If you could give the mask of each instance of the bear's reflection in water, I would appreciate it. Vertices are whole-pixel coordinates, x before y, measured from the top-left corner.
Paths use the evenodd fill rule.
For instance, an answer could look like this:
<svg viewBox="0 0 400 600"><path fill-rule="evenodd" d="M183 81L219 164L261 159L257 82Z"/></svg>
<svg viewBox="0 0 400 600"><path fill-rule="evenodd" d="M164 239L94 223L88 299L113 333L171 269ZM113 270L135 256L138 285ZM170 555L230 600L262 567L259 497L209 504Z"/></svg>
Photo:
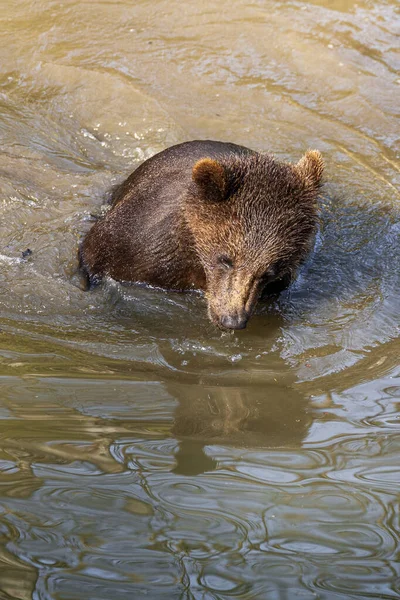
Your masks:
<svg viewBox="0 0 400 600"><path fill-rule="evenodd" d="M176 465L174 472L184 475L194 475L215 469L217 465L216 461L205 452L205 446L215 444L234 446L244 448L260 448L299 447L307 432L312 420L307 401L297 390L290 386L285 387L274 383L265 383L258 386L206 386L189 384L185 386L181 384L174 389L168 389L179 401L175 416L172 432L179 442L179 449L176 455Z"/></svg>

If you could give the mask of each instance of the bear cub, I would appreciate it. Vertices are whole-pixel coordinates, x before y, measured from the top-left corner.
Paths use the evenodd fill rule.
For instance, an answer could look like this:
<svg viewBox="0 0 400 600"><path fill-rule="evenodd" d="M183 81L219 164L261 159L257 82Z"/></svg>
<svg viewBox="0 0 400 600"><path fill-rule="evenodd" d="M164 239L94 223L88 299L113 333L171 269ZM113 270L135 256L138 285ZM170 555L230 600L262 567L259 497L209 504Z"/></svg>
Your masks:
<svg viewBox="0 0 400 600"><path fill-rule="evenodd" d="M262 293L283 288L290 283L312 246L317 220L317 198L323 170L323 159L317 150L308 151L297 164L284 163L267 154L262 154L238 145L213 141L192 141L168 148L144 162L115 191L110 211L93 226L84 239L80 251L80 264L92 285L107 276L122 282L140 282L174 291L203 290L208 304L208 314L211 321L222 329L241 329L245 327Z"/></svg>

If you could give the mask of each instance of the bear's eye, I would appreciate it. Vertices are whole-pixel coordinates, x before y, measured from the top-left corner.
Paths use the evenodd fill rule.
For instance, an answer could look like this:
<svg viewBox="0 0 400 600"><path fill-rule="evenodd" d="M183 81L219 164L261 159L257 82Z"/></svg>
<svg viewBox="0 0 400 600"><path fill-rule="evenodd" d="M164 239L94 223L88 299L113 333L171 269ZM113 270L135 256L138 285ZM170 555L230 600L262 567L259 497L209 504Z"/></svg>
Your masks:
<svg viewBox="0 0 400 600"><path fill-rule="evenodd" d="M267 283L274 279L276 276L277 271L275 267L271 267L264 272L260 278L263 283Z"/></svg>
<svg viewBox="0 0 400 600"><path fill-rule="evenodd" d="M218 263L227 269L229 269L233 268L233 261L229 257L225 255L222 255L218 257Z"/></svg>

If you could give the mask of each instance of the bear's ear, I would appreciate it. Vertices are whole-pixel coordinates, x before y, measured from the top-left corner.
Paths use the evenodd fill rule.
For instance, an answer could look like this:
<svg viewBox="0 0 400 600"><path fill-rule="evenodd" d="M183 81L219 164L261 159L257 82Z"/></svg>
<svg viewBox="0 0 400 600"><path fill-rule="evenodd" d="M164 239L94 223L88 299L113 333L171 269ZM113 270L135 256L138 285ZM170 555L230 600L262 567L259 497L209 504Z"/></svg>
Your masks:
<svg viewBox="0 0 400 600"><path fill-rule="evenodd" d="M324 165L323 159L321 153L317 150L308 150L296 165L296 168L307 187L320 187Z"/></svg>
<svg viewBox="0 0 400 600"><path fill-rule="evenodd" d="M210 158L203 158L194 165L192 172L192 177L198 189L201 193L202 197L206 200L217 202L223 201L226 197L227 193L227 174L224 167L218 162Z"/></svg>

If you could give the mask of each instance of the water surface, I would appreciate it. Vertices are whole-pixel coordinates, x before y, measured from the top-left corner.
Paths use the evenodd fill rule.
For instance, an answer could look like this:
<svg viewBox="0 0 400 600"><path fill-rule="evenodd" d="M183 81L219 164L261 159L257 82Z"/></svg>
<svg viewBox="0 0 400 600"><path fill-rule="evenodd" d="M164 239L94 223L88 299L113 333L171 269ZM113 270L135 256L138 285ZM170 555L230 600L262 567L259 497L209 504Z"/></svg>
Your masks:
<svg viewBox="0 0 400 600"><path fill-rule="evenodd" d="M103 1L1 0L0 5L0 379L0 598L24 600L211 599L396 599L400 596L399 550L400 352L400 254L398 14L394 0L353 0L177 2L173 0ZM296 162L308 147L320 149L326 161L326 181L321 200L321 224L314 251L294 285L277 299L260 307L245 331L222 335L208 322L202 298L120 286L112 281L90 293L82 292L77 271L77 246L105 202L108 190L148 157L170 145L195 138L228 140Z"/></svg>

